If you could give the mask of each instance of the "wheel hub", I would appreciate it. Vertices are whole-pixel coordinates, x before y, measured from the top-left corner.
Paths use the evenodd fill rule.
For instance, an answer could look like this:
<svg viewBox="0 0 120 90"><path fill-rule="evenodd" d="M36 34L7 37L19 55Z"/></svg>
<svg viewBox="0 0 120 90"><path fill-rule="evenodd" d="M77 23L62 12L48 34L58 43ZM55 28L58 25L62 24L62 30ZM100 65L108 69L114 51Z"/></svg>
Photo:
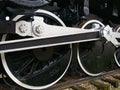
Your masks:
<svg viewBox="0 0 120 90"><path fill-rule="evenodd" d="M41 61L45 61L49 60L50 57L51 59L54 51L54 48L49 47L51 48L47 48L37 49L33 50L33 53L38 60Z"/></svg>

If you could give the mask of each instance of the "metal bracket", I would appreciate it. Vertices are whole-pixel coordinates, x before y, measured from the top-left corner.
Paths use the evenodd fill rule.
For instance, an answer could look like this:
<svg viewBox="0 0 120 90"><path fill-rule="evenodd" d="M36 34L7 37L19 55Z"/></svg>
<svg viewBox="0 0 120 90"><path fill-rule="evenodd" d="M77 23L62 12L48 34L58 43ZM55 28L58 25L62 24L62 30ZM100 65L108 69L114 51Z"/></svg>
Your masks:
<svg viewBox="0 0 120 90"><path fill-rule="evenodd" d="M96 30L101 31L98 29L94 29L96 28L90 29L84 29L72 27L65 27L53 25L49 25L45 23L43 17L39 17L35 16L34 17L33 16L34 20L31 24L31 22L21 21L17 22L16 25L16 33L21 36L30 36L36 38L36 37L43 38L48 38L62 36L70 35L79 34L81 31L81 33L85 33L89 32L98 31Z"/></svg>
<svg viewBox="0 0 120 90"><path fill-rule="evenodd" d="M119 47L120 45L120 33L118 32L114 32L113 28L111 28L108 24L102 31L102 35L105 39L106 37L106 40L112 43L115 47Z"/></svg>

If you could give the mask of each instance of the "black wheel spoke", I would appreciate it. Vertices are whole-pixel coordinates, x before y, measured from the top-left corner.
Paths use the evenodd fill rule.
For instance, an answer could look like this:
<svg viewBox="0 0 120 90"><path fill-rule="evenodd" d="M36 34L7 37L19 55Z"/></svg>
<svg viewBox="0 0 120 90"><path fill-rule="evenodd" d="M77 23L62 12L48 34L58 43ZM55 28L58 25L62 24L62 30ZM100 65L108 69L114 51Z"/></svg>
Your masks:
<svg viewBox="0 0 120 90"><path fill-rule="evenodd" d="M40 62L35 62L34 64L33 62L30 73L31 74L35 71L36 71L38 66Z"/></svg>
<svg viewBox="0 0 120 90"><path fill-rule="evenodd" d="M20 67L17 71L16 75L17 73L18 75L24 71L33 61L35 59L30 59L28 60L21 66Z"/></svg>

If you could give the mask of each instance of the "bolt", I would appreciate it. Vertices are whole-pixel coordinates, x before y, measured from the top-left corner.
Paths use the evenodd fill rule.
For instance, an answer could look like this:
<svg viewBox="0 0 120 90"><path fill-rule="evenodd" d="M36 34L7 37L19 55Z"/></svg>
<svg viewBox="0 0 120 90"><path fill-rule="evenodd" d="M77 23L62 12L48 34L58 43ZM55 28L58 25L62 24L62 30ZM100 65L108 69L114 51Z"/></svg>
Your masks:
<svg viewBox="0 0 120 90"><path fill-rule="evenodd" d="M38 24L34 24L32 28L33 28L33 34L36 36L40 36L44 28L42 25Z"/></svg>
<svg viewBox="0 0 120 90"><path fill-rule="evenodd" d="M41 30L41 29L40 25L35 27L37 28L35 29L38 34L40 34Z"/></svg>
<svg viewBox="0 0 120 90"><path fill-rule="evenodd" d="M39 35L43 29L44 28L40 25L36 25L38 26L35 26L35 30L36 34L38 34Z"/></svg>
<svg viewBox="0 0 120 90"><path fill-rule="evenodd" d="M19 29L21 32L22 33L26 33L27 31L27 26L25 24L21 24L19 27Z"/></svg>

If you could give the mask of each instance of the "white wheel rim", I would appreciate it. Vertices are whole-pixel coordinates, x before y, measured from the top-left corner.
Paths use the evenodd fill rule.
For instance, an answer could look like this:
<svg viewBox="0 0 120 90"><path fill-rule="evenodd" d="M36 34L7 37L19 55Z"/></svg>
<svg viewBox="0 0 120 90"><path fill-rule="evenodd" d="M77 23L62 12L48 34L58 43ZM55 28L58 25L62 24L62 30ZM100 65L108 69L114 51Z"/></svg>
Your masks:
<svg viewBox="0 0 120 90"><path fill-rule="evenodd" d="M120 63L119 63L116 55L117 53L117 51L115 51L114 55L115 61L118 66L119 67L120 67Z"/></svg>
<svg viewBox="0 0 120 90"><path fill-rule="evenodd" d="M118 66L119 68L120 66L120 62L119 64L116 54L117 56L117 51L119 50L116 50L114 54L115 61ZM114 31L119 32L120 30L120 26Z"/></svg>

